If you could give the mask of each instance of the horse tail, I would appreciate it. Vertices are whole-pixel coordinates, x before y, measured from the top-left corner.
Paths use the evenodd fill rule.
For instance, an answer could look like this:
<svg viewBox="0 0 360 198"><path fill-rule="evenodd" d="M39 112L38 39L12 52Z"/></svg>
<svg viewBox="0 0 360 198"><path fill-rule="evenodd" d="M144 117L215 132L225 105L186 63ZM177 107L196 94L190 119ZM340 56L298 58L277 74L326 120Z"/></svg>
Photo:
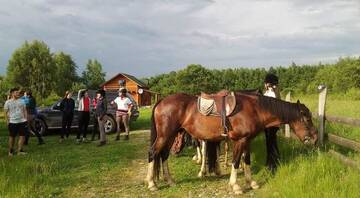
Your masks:
<svg viewBox="0 0 360 198"><path fill-rule="evenodd" d="M216 163L218 159L217 150L220 144L220 142L213 142L207 141L206 144L206 153L208 161L208 169L209 173L214 172L216 167Z"/></svg>
<svg viewBox="0 0 360 198"><path fill-rule="evenodd" d="M160 174L160 169L161 161L159 152L157 155L154 149L154 144L156 140L157 136L157 131L156 126L154 113L157 106L161 101L160 99L154 106L152 110L151 120L151 124L150 141L150 146L148 156L148 161L149 163L153 161L154 161L154 177L158 179Z"/></svg>

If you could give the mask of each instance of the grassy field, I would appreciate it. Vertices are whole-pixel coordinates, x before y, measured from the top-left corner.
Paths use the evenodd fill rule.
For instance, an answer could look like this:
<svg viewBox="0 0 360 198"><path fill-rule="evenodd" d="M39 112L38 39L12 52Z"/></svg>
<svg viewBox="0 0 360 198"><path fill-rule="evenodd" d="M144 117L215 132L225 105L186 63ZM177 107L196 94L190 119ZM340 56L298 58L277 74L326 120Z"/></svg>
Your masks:
<svg viewBox="0 0 360 198"><path fill-rule="evenodd" d="M160 192L149 192L143 182L147 166L147 153L149 141L149 134L147 130L149 126L150 109L142 109L138 121L132 125L132 129L138 129L132 133L130 141L114 142L114 135L109 136L110 143L106 147L97 148L95 142L78 145L75 144L74 136L62 144L58 143L58 136L45 136L46 144L37 147L35 138L31 139L30 145L26 147L29 155L8 157L6 146L7 137L4 123L0 122L0 197L236 197L228 188L229 168L222 168L223 176L219 177L211 176L201 179L196 177L200 167L190 160L195 151L193 148L187 148L178 156L170 156L170 168L177 183L176 187L169 187L160 181ZM360 197L360 174L353 169L347 167L326 153L306 147L293 140L281 139L279 144L282 156L282 164L275 176L271 176L264 167L265 159L264 136L260 135L252 142L252 166L253 176L261 185L261 189L248 191L242 196L249 197ZM243 175L239 174L239 182L244 183Z"/></svg>

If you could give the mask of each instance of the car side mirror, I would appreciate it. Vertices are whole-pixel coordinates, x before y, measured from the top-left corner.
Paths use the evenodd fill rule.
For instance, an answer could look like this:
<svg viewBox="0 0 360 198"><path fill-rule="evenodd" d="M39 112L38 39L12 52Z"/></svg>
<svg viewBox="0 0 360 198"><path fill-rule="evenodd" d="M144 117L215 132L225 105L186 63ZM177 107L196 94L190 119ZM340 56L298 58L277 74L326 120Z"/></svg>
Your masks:
<svg viewBox="0 0 360 198"><path fill-rule="evenodd" d="M57 104L53 106L53 110L60 110L60 103L57 103Z"/></svg>

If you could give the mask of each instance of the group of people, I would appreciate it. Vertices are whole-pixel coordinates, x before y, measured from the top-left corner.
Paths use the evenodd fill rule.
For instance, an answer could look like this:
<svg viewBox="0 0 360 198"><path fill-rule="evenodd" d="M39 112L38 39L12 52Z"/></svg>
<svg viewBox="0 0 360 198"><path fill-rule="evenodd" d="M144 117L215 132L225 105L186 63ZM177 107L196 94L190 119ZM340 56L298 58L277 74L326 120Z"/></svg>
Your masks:
<svg viewBox="0 0 360 198"><path fill-rule="evenodd" d="M107 142L105 130L105 122L104 118L107 114L107 107L106 92L101 89L96 92L96 96L93 100L89 97L88 90L84 89L79 91L77 101L72 98L72 92L67 90L60 104L59 109L62 113L62 125L61 136L59 142L63 142L64 138L68 138L70 134L75 110L75 102L78 102L77 112L78 110L78 128L76 136L76 143L87 142L87 137L86 139L92 109L94 112L94 129L92 135L91 141L94 141L97 133L100 140L98 146L104 146ZM28 143L31 132L37 136L39 145L45 143L42 137L35 128L33 121L37 114L36 101L30 90L23 92L18 88L12 88L8 98L4 105L5 119L8 127L9 135L9 150L8 155L13 156L15 152L14 148L15 144L15 139L18 135L17 155L26 154L22 145L27 145ZM116 113L117 131L115 141L120 141L120 136L121 124L124 125L126 133L125 140L129 140L129 118L133 105L131 101L127 96L127 89L123 87L119 89L119 96L109 103L117 108Z"/></svg>

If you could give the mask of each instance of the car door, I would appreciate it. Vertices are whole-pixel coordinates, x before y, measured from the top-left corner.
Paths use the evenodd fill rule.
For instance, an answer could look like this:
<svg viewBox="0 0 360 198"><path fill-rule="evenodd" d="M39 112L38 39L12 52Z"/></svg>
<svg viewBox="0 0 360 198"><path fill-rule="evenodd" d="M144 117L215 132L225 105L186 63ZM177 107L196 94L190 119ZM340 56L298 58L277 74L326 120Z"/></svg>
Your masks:
<svg viewBox="0 0 360 198"><path fill-rule="evenodd" d="M62 112L60 110L60 104L61 100L60 100L51 107L49 111L47 111L46 122L48 126L48 128L61 128L62 126Z"/></svg>
<svg viewBox="0 0 360 198"><path fill-rule="evenodd" d="M74 118L73 116L72 128L74 128L78 127L79 123L79 113L78 108L79 104L77 98L75 97L71 98L75 101Z"/></svg>

